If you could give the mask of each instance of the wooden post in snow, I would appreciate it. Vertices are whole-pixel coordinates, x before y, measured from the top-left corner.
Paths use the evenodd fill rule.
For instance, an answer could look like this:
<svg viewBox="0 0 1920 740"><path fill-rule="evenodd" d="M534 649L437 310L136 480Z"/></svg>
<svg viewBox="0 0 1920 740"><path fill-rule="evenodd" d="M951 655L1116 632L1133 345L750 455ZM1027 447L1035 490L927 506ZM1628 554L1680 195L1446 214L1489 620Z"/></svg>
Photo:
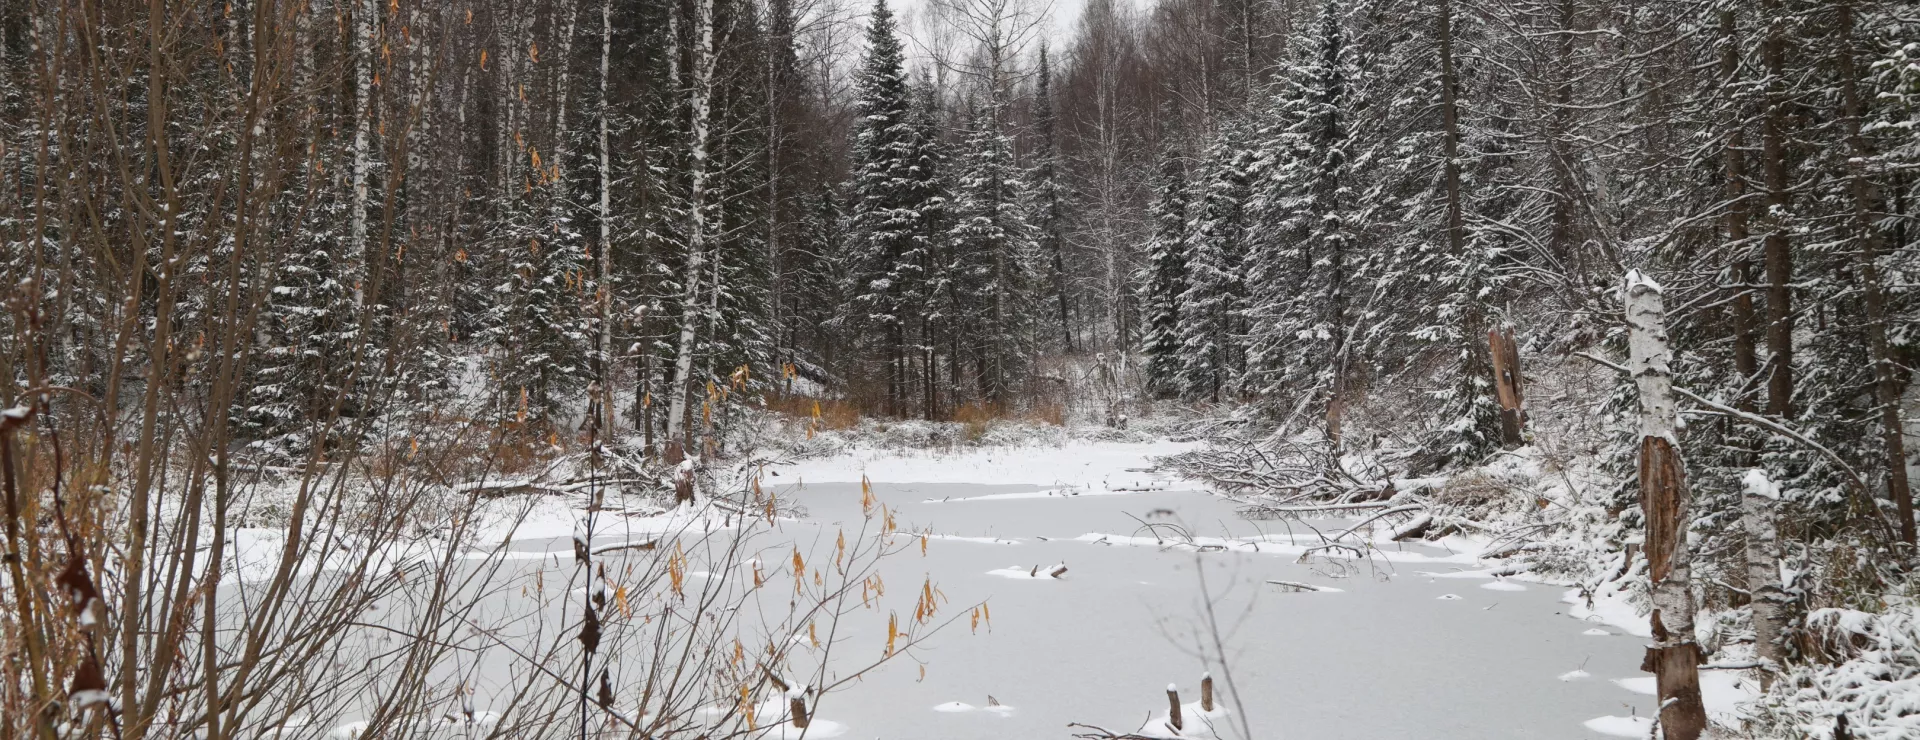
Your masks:
<svg viewBox="0 0 1920 740"><path fill-rule="evenodd" d="M1201 686L1201 709L1205 712L1212 712L1214 709L1214 698L1213 681L1209 673L1203 675Z"/></svg>
<svg viewBox="0 0 1920 740"><path fill-rule="evenodd" d="M807 709L805 694L801 692L789 692L788 697L790 705L791 722L795 728L805 729L809 726L810 720Z"/></svg>
<svg viewBox="0 0 1920 740"><path fill-rule="evenodd" d="M1689 498L1676 434L1677 416L1669 368L1670 349L1664 327L1664 308L1661 287L1635 270L1625 277L1626 316L1629 329L1630 370L1639 391L1642 440L1639 461L1640 498L1646 522L1644 551L1647 558L1653 608L1650 618L1654 642L1648 649L1641 668L1657 675L1657 696L1661 703L1660 723L1665 740L1696 740L1707 727L1700 691L1698 669L1703 657L1694 635L1694 602L1689 588L1690 560L1685 540L1689 521Z"/></svg>
<svg viewBox="0 0 1920 740"><path fill-rule="evenodd" d="M1511 330L1492 329L1487 332L1494 376L1496 395L1501 408L1501 421L1504 447L1511 449L1522 445L1525 419L1523 408L1523 383L1516 342Z"/></svg>
<svg viewBox="0 0 1920 740"><path fill-rule="evenodd" d="M1168 724L1170 728L1177 732L1183 730L1183 724L1180 701L1177 689L1172 683L1167 688L1167 696L1169 703L1169 713Z"/></svg>

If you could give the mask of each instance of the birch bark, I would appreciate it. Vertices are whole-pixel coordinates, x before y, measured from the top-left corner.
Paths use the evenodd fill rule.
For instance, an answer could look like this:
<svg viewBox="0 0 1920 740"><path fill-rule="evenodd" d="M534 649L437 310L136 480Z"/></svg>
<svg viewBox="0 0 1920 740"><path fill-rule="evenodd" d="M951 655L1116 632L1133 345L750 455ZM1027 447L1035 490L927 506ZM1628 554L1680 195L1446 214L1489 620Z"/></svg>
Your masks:
<svg viewBox="0 0 1920 740"><path fill-rule="evenodd" d="M1629 330L1630 370L1639 391L1642 439L1639 468L1640 498L1646 522L1645 545L1653 609L1650 618L1654 643L1648 648L1642 669L1656 674L1657 695L1661 702L1660 724L1666 740L1696 740L1707 727L1700 691L1698 669L1702 654L1695 640L1694 615L1696 611L1690 585L1690 558L1686 543L1690 504L1677 437L1677 415L1669 370L1670 348L1664 325L1664 308L1661 287L1637 271L1630 271L1625 278L1626 316Z"/></svg>
<svg viewBox="0 0 1920 740"><path fill-rule="evenodd" d="M711 96L715 64L713 14L714 0L700 0L695 5L695 47L692 64L690 168L689 225L686 247L685 284L682 294L682 312L676 348L674 372L669 391L668 435L684 452L686 440L686 416L696 334L702 312L699 289L706 258L708 235L707 208L711 128Z"/></svg>

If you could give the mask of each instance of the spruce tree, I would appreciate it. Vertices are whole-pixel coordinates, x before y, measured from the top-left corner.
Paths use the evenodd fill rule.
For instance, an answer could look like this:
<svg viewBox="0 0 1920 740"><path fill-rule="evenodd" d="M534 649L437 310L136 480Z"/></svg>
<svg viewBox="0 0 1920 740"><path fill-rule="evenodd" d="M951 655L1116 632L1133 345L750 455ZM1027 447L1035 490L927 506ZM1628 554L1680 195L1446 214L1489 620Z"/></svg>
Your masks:
<svg viewBox="0 0 1920 740"><path fill-rule="evenodd" d="M336 402L343 403L343 412L354 413L353 405L344 397L358 319L341 263L346 246L333 234L334 218L344 213L345 202L339 199L316 211L301 230L300 249L277 270L263 317L262 345L256 351L259 357L243 399L244 409L238 419L242 433L261 443L267 453L296 457L311 451L309 431L328 419Z"/></svg>
<svg viewBox="0 0 1920 740"><path fill-rule="evenodd" d="M1044 45L1040 51L1032 113L1034 134L1029 176L1031 203L1028 220L1033 228L1038 249L1047 266L1048 289L1055 305L1062 347L1071 354L1075 349L1072 322L1071 291L1066 271L1063 189L1059 179L1059 166L1051 72L1047 50Z"/></svg>
<svg viewBox="0 0 1920 740"><path fill-rule="evenodd" d="M899 414L904 404L906 317L924 297L921 221L925 194L915 170L924 155L923 143L913 121L911 91L904 67L904 52L895 30L895 21L884 0L876 0L868 33L868 50L856 77L856 115L851 154L849 191L851 227L848 247L851 251L850 321L878 351L879 373L886 379L888 411Z"/></svg>
<svg viewBox="0 0 1920 740"><path fill-rule="evenodd" d="M1158 189L1151 214L1154 230L1147 252L1147 274L1144 279L1145 293L1142 300L1145 326L1143 349L1146 355L1146 380L1149 393L1157 398L1173 398L1181 394L1179 379L1182 366L1180 324L1183 295L1188 287L1188 245L1187 222L1188 197L1184 166L1177 152L1170 150L1162 156Z"/></svg>
<svg viewBox="0 0 1920 740"><path fill-rule="evenodd" d="M912 199L919 204L916 213L917 255L924 284L918 294L924 298L923 309L917 313L922 356L922 416L929 421L940 417L941 410L938 354L943 343L950 350L948 387L957 382L960 373L951 370L959 355L951 350L958 337L953 328L960 304L950 270L954 253L948 234L951 228L949 153L940 136L940 115L939 92L925 71L915 92L912 120L917 134Z"/></svg>
<svg viewBox="0 0 1920 740"><path fill-rule="evenodd" d="M1340 0L1324 0L1303 60L1277 83L1260 139L1253 213L1258 244L1253 248L1248 273L1257 292L1249 313L1257 319L1250 338L1251 369L1243 388L1293 405L1317 403L1325 408L1329 435L1338 437L1342 395L1348 361L1349 287L1355 219L1351 202L1349 79L1353 69L1347 46L1344 7Z"/></svg>
<svg viewBox="0 0 1920 740"><path fill-rule="evenodd" d="M1180 390L1184 397L1218 402L1234 386L1245 367L1244 327L1249 305L1243 263L1247 255L1247 171L1252 161L1240 137L1229 129L1208 148L1207 177L1192 230L1187 273L1187 287L1180 299Z"/></svg>
<svg viewBox="0 0 1920 740"><path fill-rule="evenodd" d="M1004 133L991 110L976 111L972 129L961 149L962 168L958 178L953 208L954 225L950 233L960 296L973 296L974 303L966 313L976 365L975 378L982 397L991 404L1005 403L1024 373L1032 349L1031 332L1037 257L1033 232L1020 208L1027 187L1014 161L1012 138Z"/></svg>
<svg viewBox="0 0 1920 740"><path fill-rule="evenodd" d="M501 411L519 421L550 424L565 398L590 375L587 351L591 341L590 330L579 309L589 281L582 237L570 224L549 221L552 210L545 198L556 196L551 185L542 184L506 206L510 214L498 230L494 251L503 258L506 274L500 277L486 335L499 351L494 369Z"/></svg>

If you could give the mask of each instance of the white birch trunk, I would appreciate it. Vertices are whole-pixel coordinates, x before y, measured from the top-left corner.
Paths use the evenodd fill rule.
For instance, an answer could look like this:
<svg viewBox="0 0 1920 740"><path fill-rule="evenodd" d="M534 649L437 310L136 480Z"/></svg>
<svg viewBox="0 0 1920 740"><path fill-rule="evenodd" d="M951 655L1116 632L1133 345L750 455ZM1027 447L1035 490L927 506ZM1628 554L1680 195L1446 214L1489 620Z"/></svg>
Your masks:
<svg viewBox="0 0 1920 740"><path fill-rule="evenodd" d="M781 262L781 200L782 160L780 150L784 137L781 98L781 85L786 82L780 72L785 47L793 42L791 37L775 35L771 40L776 48L767 54L765 103L767 110L766 176L768 212L766 220L766 257L770 273L768 309L775 349L774 366L779 367L784 358L778 352L787 345L782 313L784 278ZM782 23L778 28L785 28L784 19L770 19L769 23Z"/></svg>
<svg viewBox="0 0 1920 740"><path fill-rule="evenodd" d="M686 450L686 418L689 386L693 369L693 350L701 311L699 287L705 263L708 235L706 206L710 141L711 91L715 66L713 16L713 0L701 0L696 3L695 36L691 98L692 132L690 147L690 221L687 239L687 263L684 270L685 281L674 371L669 391L668 436Z"/></svg>
<svg viewBox="0 0 1920 740"><path fill-rule="evenodd" d="M612 270L611 218L610 125L611 109L608 84L610 71L611 39L611 0L603 0L601 10L602 22L599 90L601 106L598 136L599 196L598 206L599 222L598 306L600 315L600 380L602 395L601 407L604 417L601 428L611 433L615 423L613 373L614 364L613 349Z"/></svg>
<svg viewBox="0 0 1920 740"><path fill-rule="evenodd" d="M373 85L372 81L374 18L376 5L374 0L357 0L354 7L354 33L353 52L355 76L355 118L351 167L352 197L348 263L352 272L354 304L357 310L365 304L362 275L365 268L368 231L366 212L369 196L369 184Z"/></svg>
<svg viewBox="0 0 1920 740"><path fill-rule="evenodd" d="M1743 523L1746 539L1747 579L1756 644L1756 657L1768 665L1762 676L1763 684L1770 683L1785 654L1780 639L1786 597L1779 574L1776 524L1771 511L1780 504L1778 488L1762 470L1752 469L1744 475Z"/></svg>
<svg viewBox="0 0 1920 740"><path fill-rule="evenodd" d="M1629 330L1630 371L1639 391L1641 412L1641 429L1643 436L1654 437L1677 443L1677 412L1674 404L1669 365L1669 341L1664 329L1664 306L1661 286L1635 270L1626 275L1626 318Z"/></svg>
<svg viewBox="0 0 1920 740"><path fill-rule="evenodd" d="M421 32L425 25L425 15L418 4L409 9L407 28L410 34L407 43L411 48L404 50L408 61L408 83L411 89L410 102L423 113L408 126L406 169L402 176L403 181L424 169L423 143L433 120L430 104L432 89L428 84L428 71L432 53L430 35Z"/></svg>
<svg viewBox="0 0 1920 740"><path fill-rule="evenodd" d="M1699 691L1698 666L1702 658L1695 636L1694 622L1695 606L1690 586L1690 560L1686 539L1690 520L1689 501L1677 436L1678 423L1669 367L1671 350L1664 326L1664 307L1661 287L1637 271L1630 271L1625 280L1626 317L1629 329L1630 371L1638 388L1641 408L1640 497L1646 520L1645 545L1653 608L1650 618L1654 642L1648 649L1643 669L1656 674L1657 694L1662 703L1661 724L1666 740L1695 740L1706 728L1706 718Z"/></svg>
<svg viewBox="0 0 1920 740"><path fill-rule="evenodd" d="M565 216L565 203L568 192L566 180L568 108L571 90L570 69L571 49L577 21L577 13L571 4L567 4L567 19L562 32L560 54L556 61L558 72L555 78L555 98L557 102L554 135L552 170L555 174L554 181L559 195L551 200L553 216L556 222Z"/></svg>
<svg viewBox="0 0 1920 740"><path fill-rule="evenodd" d="M503 103L505 125L499 128L500 142L496 151L510 152L509 156L500 157L500 196L507 201L514 199L523 190L523 184L513 176L526 155L527 148L524 136L520 136L523 102L517 88L517 62L520 56L513 43L503 45L493 63L499 65L500 99ZM518 9L510 7L502 24L512 31L509 38L524 38L524 26Z"/></svg>

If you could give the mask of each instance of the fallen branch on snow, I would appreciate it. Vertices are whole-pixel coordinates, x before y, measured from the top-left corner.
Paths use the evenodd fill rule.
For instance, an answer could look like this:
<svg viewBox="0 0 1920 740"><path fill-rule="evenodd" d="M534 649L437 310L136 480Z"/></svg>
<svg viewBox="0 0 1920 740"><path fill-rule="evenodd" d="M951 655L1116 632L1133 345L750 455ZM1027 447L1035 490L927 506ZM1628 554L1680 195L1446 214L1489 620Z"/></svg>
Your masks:
<svg viewBox="0 0 1920 740"><path fill-rule="evenodd" d="M591 554L597 555L626 550L654 550L658 544L658 540L648 540L644 541L630 541L601 545L590 549Z"/></svg>
<svg viewBox="0 0 1920 740"><path fill-rule="evenodd" d="M1331 591L1336 590L1329 588L1295 581L1279 580L1267 580L1266 583L1270 585L1274 585L1293 589L1297 592L1316 592Z"/></svg>

